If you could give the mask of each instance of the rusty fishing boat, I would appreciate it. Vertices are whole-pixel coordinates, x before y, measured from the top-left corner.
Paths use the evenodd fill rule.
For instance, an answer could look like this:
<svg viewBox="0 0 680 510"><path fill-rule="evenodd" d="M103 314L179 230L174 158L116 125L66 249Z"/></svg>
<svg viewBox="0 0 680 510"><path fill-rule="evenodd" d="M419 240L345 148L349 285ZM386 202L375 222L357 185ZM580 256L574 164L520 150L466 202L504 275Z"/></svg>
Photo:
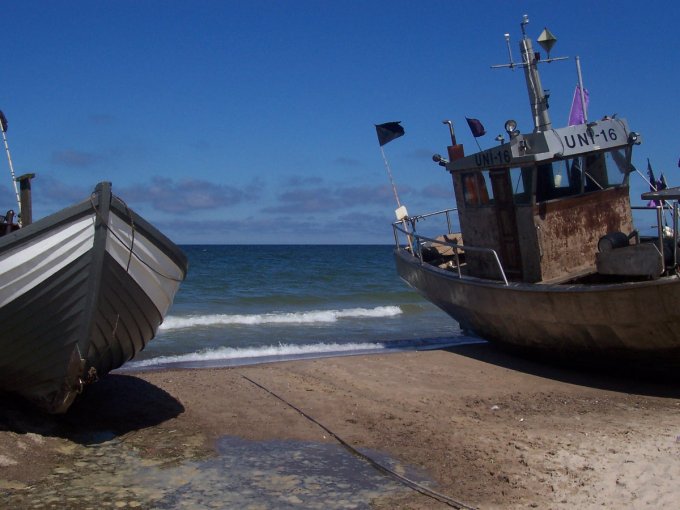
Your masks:
<svg viewBox="0 0 680 510"><path fill-rule="evenodd" d="M466 155L449 121L451 141L447 157L436 155L432 158L452 176L456 208L410 217L404 207L397 209L397 221L393 222L396 267L401 279L456 320L462 329L482 338L526 353L578 363L625 362L642 367L680 367L680 277L678 271L678 206L680 187L641 194L641 200L657 200L659 205L651 209L658 229L647 236L641 235L633 223L633 210L646 207L631 206L629 180L635 170L631 157L641 138L623 118L607 117L591 122L584 117L581 122L555 129L549 118L547 96L541 84L538 66L556 59L541 59L526 34L527 16L522 20L521 63L513 62L507 33L510 63L495 67L523 68L534 124L532 133L520 134L514 119L506 122L507 141L503 135L495 147ZM430 232L435 219L442 220L439 231L426 237L418 232L419 223L426 219ZM547 28L537 40L548 52L555 40ZM460 232L451 228L457 218ZM583 87L577 58L580 91Z"/></svg>
<svg viewBox="0 0 680 510"><path fill-rule="evenodd" d="M112 193L110 182L100 182L84 201L34 222L31 216L31 173L17 178L21 191L16 188L19 214L10 209L0 222L0 391L19 394L49 413L64 413L83 388L134 357L154 336L187 272L187 257L174 243ZM6 148L6 120L2 132Z"/></svg>

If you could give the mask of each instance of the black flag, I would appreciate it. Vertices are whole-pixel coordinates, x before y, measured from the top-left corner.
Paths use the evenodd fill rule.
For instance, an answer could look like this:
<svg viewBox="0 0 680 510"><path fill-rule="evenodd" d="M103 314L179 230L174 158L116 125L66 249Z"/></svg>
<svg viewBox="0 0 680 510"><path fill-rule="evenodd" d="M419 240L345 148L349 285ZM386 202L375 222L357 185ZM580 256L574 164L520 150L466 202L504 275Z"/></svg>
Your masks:
<svg viewBox="0 0 680 510"><path fill-rule="evenodd" d="M7 132L8 124L8 122L3 112L1 110L0 112L0 123L2 126L2 130L3 132Z"/></svg>
<svg viewBox="0 0 680 510"><path fill-rule="evenodd" d="M478 119L470 118L465 117L472 133L475 138L483 136L486 132L482 124Z"/></svg>
<svg viewBox="0 0 680 510"><path fill-rule="evenodd" d="M650 189L650 191L654 192L658 191L659 187L658 189L659 182L656 180L649 158L647 159L648 163L648 170L647 168L648 173Z"/></svg>
<svg viewBox="0 0 680 510"><path fill-rule="evenodd" d="M650 191L654 192L663 190L667 188L667 184L663 175L663 171L660 175L660 179L656 180L651 164L648 157L648 173L650 184ZM659 206L663 206L663 201L655 200L651 200L647 205L648 207Z"/></svg>
<svg viewBox="0 0 680 510"><path fill-rule="evenodd" d="M381 124L376 126L377 135L379 140L380 146L382 146L397 138L405 134L404 128L400 125L400 121L395 122L390 122Z"/></svg>

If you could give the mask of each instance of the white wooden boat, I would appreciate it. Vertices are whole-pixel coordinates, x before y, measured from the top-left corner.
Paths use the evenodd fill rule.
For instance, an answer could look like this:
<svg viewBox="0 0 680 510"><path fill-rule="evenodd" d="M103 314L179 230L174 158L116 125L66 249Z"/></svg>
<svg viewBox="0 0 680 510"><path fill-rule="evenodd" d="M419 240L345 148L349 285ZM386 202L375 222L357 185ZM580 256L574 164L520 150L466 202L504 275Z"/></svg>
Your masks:
<svg viewBox="0 0 680 510"><path fill-rule="evenodd" d="M101 182L87 200L21 228L0 222L0 286L0 390L20 394L51 413L64 413L84 387L134 357L154 336L170 306L187 269L187 259L181 250L153 226L127 207L123 201L112 194L110 183Z"/></svg>

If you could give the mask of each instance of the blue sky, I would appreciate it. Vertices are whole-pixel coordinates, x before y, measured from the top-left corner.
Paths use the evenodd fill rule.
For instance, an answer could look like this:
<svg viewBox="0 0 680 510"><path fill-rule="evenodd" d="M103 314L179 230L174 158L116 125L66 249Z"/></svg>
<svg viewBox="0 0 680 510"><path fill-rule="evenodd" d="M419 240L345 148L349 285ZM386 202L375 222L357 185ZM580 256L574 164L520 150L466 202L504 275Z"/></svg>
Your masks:
<svg viewBox="0 0 680 510"><path fill-rule="evenodd" d="M590 92L590 118L616 113L644 136L633 163L644 172L648 157L657 173L663 170L670 185L680 185L679 98L680 5L676 2L600 1L596 2L442 1L280 0L217 1L132 0L42 1L2 2L0 106L9 121L8 140L17 175L33 171L34 217L43 216L87 197L97 181L113 181L114 192L178 243L390 243L395 205L373 124L401 120L407 135L384 146L401 198L412 214L453 206L449 175L430 160L434 152L445 154L449 133L441 121L450 118L468 152L477 150L464 117L479 117L489 134L479 140L484 149L493 145L506 120L513 117L524 132L532 129L522 72L489 69L508 60L503 34L510 33L515 59L522 15L529 14L528 34L535 40L545 25L559 38L551 56L580 56L585 84ZM565 124L576 79L574 58L542 67L543 86L551 91L551 113L554 126ZM0 164L0 202L3 212L15 204L6 160ZM634 177L633 198L646 189L642 180Z"/></svg>

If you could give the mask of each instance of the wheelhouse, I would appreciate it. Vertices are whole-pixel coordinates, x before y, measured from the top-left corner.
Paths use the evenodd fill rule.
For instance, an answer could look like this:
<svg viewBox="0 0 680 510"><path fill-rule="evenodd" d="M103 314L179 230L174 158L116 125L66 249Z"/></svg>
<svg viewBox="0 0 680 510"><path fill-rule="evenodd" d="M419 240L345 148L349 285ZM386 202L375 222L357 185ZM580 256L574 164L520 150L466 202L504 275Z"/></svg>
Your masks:
<svg viewBox="0 0 680 510"><path fill-rule="evenodd" d="M465 157L461 146L449 146L450 161L446 166L452 175L461 231L466 245L490 249L497 252L508 280L532 283L559 283L596 272L598 243L602 237L614 232L632 236L634 231L628 187L629 175L634 169L631 163L632 146L639 141L639 135L630 132L624 119L604 119L598 122L524 135L513 132L508 143ZM493 279L498 273L497 264L482 252L466 254L468 275Z"/></svg>

